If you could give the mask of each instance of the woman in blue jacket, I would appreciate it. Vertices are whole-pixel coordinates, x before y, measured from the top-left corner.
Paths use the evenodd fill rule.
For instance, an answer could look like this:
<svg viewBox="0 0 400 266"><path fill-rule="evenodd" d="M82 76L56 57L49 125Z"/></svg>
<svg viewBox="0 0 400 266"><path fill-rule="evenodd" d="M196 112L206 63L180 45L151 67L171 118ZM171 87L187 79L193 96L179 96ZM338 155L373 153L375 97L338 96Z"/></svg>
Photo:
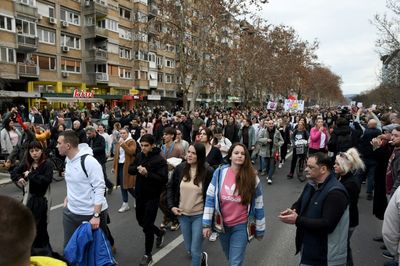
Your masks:
<svg viewBox="0 0 400 266"><path fill-rule="evenodd" d="M230 164L219 167L215 171L211 182L208 188L203 217L203 236L208 238L211 233L211 226L220 232L220 240L225 255L229 262L229 266L242 266L244 259L245 251L248 242L253 236L260 241L263 237L265 229L265 222L261 184L256 172L251 163L249 152L243 144L235 143L230 149L227 156Z"/></svg>

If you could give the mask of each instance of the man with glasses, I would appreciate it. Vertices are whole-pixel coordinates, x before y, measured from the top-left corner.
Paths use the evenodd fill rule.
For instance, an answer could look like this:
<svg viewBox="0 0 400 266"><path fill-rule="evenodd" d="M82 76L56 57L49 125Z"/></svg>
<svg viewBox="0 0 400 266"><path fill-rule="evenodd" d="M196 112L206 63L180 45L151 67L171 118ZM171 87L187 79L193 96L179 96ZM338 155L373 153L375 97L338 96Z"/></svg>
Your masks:
<svg viewBox="0 0 400 266"><path fill-rule="evenodd" d="M343 186L330 171L331 167L331 161L326 154L318 152L309 156L307 161L307 165L305 170L306 176L309 180L300 197L291 207L280 213L279 218L282 222L289 224L295 224L297 228L296 233L296 254L301 251L301 266L314 265L346 265L347 255L347 243L349 223L348 196L346 190Z"/></svg>

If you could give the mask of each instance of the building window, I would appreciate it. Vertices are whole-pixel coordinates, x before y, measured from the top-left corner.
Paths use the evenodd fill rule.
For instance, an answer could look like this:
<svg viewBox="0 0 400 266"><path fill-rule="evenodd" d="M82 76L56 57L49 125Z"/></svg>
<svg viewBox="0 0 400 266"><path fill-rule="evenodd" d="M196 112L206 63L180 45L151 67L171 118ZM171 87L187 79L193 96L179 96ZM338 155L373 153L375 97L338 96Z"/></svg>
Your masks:
<svg viewBox="0 0 400 266"><path fill-rule="evenodd" d="M140 51L136 51L135 54L135 59L138 60L143 60L147 61L148 59L148 53L146 52Z"/></svg>
<svg viewBox="0 0 400 266"><path fill-rule="evenodd" d="M152 53L149 53L148 55L149 61L155 63L156 61L156 55Z"/></svg>
<svg viewBox="0 0 400 266"><path fill-rule="evenodd" d="M127 48L123 47L119 47L119 56L120 58L131 59L131 50Z"/></svg>
<svg viewBox="0 0 400 266"><path fill-rule="evenodd" d="M122 27L119 27L118 31L119 33L119 37L127 40L132 40L132 34L130 29Z"/></svg>
<svg viewBox="0 0 400 266"><path fill-rule="evenodd" d="M55 17L54 8L54 6L52 6L42 3L38 2L37 4L38 10L38 14L39 14L45 17Z"/></svg>
<svg viewBox="0 0 400 266"><path fill-rule="evenodd" d="M163 66L163 58L159 56L156 58L157 64L159 66Z"/></svg>
<svg viewBox="0 0 400 266"><path fill-rule="evenodd" d="M68 47L73 49L80 50L81 45L81 41L79 37L76 37L64 34L61 34L61 46L68 46Z"/></svg>
<svg viewBox="0 0 400 266"><path fill-rule="evenodd" d="M131 70L129 68L125 68L121 67L119 69L119 77L123 79L132 79Z"/></svg>
<svg viewBox="0 0 400 266"><path fill-rule="evenodd" d="M164 77L163 73L158 73L157 76L157 81L161 83L165 82L163 80L163 75Z"/></svg>
<svg viewBox="0 0 400 266"><path fill-rule="evenodd" d="M118 66L114 65L110 65L109 63L108 68L108 72L110 76L119 76L119 70Z"/></svg>
<svg viewBox="0 0 400 266"><path fill-rule="evenodd" d="M61 70L63 71L75 73L81 73L81 62L82 61L73 59L67 58L61 58Z"/></svg>
<svg viewBox="0 0 400 266"><path fill-rule="evenodd" d="M79 13L62 8L61 7L60 15L61 21L65 21L71 24L73 24L79 26L80 24L80 17Z"/></svg>
<svg viewBox="0 0 400 266"><path fill-rule="evenodd" d="M38 34L39 42L51 44L55 44L55 32L56 31L43 28L38 28Z"/></svg>
<svg viewBox="0 0 400 266"><path fill-rule="evenodd" d="M34 7L36 7L36 1L34 0L18 0L18 2L22 4L27 5Z"/></svg>
<svg viewBox="0 0 400 266"><path fill-rule="evenodd" d="M8 17L3 15L0 15L0 29L3 30L10 31L14 31L13 24L14 26L14 19L12 17Z"/></svg>
<svg viewBox="0 0 400 266"><path fill-rule="evenodd" d="M97 27L110 30L111 31L118 32L118 22L114 20L108 19L104 19L102 20L98 20L96 24L97 26Z"/></svg>
<svg viewBox="0 0 400 266"><path fill-rule="evenodd" d="M175 66L175 60L168 58L165 59L166 64L165 62L166 67L174 68Z"/></svg>
<svg viewBox="0 0 400 266"><path fill-rule="evenodd" d="M127 19L127 20L131 20L131 15L132 13L130 9L120 6L119 8L119 12L121 17Z"/></svg>
<svg viewBox="0 0 400 266"><path fill-rule="evenodd" d="M17 18L16 21L16 25L17 33L19 34L36 37L36 23L27 18Z"/></svg>
<svg viewBox="0 0 400 266"><path fill-rule="evenodd" d="M15 63L16 61L16 57L15 50L11 48L4 47L0 47L0 60L1 62L10 63Z"/></svg>
<svg viewBox="0 0 400 266"><path fill-rule="evenodd" d="M140 71L140 79L143 80L148 80L148 72L146 71Z"/></svg>
<svg viewBox="0 0 400 266"><path fill-rule="evenodd" d="M47 56L41 55L37 55L37 60L40 69L45 70L56 70L56 58L54 57Z"/></svg>
<svg viewBox="0 0 400 266"><path fill-rule="evenodd" d="M169 74L166 74L166 83L173 83L173 75Z"/></svg>

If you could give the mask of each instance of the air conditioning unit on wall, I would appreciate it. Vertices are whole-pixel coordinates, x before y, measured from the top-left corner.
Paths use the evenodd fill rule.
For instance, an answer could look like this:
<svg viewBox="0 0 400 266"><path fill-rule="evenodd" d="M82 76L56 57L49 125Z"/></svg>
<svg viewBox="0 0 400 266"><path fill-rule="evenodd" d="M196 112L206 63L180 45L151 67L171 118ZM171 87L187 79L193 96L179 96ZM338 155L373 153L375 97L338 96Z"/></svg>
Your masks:
<svg viewBox="0 0 400 266"><path fill-rule="evenodd" d="M52 24L56 24L57 23L57 19L53 17L49 17L49 23Z"/></svg>
<svg viewBox="0 0 400 266"><path fill-rule="evenodd" d="M69 73L67 72L62 72L62 77L65 78L69 77Z"/></svg>
<svg viewBox="0 0 400 266"><path fill-rule="evenodd" d="M65 53L69 52L70 48L67 46L62 46L61 49L62 47L62 52L66 52Z"/></svg>
<svg viewBox="0 0 400 266"><path fill-rule="evenodd" d="M68 22L66 21L62 21L62 27L64 27L65 28L69 26Z"/></svg>

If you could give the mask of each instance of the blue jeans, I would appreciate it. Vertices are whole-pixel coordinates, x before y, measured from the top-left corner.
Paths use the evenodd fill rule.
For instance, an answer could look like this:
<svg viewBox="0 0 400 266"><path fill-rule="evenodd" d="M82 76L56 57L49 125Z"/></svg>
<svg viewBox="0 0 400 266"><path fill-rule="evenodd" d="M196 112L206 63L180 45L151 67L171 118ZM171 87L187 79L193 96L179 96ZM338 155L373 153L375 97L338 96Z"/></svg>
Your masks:
<svg viewBox="0 0 400 266"><path fill-rule="evenodd" d="M192 257L192 266L201 266L202 244L203 240L202 229L202 219L203 213L198 215L190 216L184 215L178 216L179 221L181 226L181 231L183 235L185 247L186 251L190 252Z"/></svg>
<svg viewBox="0 0 400 266"><path fill-rule="evenodd" d="M119 185L120 185L122 198L123 202L126 203L128 202L128 191L135 199L135 192L133 188L125 189L123 187L123 163L118 163L118 170L117 177Z"/></svg>
<svg viewBox="0 0 400 266"><path fill-rule="evenodd" d="M220 241L225 255L229 262L228 266L241 266L243 263L246 249L248 241L247 230L247 223L245 223L229 227L224 225L225 233L220 235Z"/></svg>
<svg viewBox="0 0 400 266"><path fill-rule="evenodd" d="M275 167L275 158L273 157L265 157L265 162L267 174L269 179L272 179L273 173L274 175Z"/></svg>
<svg viewBox="0 0 400 266"><path fill-rule="evenodd" d="M265 159L263 157L259 156L258 155L259 161L259 168L260 174L265 168Z"/></svg>

